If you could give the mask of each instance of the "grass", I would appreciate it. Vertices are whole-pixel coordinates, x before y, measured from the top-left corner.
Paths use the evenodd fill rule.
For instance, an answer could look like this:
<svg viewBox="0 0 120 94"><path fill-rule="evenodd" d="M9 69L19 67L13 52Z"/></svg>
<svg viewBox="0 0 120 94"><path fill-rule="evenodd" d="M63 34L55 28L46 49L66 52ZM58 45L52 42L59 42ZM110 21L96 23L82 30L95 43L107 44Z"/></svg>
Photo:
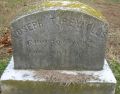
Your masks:
<svg viewBox="0 0 120 94"><path fill-rule="evenodd" d="M117 81L116 92L115 94L120 94L120 64L118 63L117 62L114 58L113 60L111 60L109 64L114 74Z"/></svg>
<svg viewBox="0 0 120 94"><path fill-rule="evenodd" d="M117 3L119 2L120 4L120 0L109 0L109 1Z"/></svg>
<svg viewBox="0 0 120 94"><path fill-rule="evenodd" d="M8 64L9 59L7 58L3 58L5 59L0 59L0 76L1 76L5 69Z"/></svg>
<svg viewBox="0 0 120 94"><path fill-rule="evenodd" d="M120 0L98 0L100 1L96 0L77 0L77 1L90 2L100 2L98 1L109 3L120 3ZM72 0L70 1L74 1L76 0Z"/></svg>

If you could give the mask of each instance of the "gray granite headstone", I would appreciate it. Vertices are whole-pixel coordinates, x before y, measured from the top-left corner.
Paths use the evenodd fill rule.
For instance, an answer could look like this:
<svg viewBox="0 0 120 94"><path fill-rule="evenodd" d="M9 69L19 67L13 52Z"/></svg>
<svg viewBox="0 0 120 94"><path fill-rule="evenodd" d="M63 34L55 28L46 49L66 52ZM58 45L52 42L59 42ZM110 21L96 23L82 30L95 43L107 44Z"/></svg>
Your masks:
<svg viewBox="0 0 120 94"><path fill-rule="evenodd" d="M80 6L75 6L74 7L75 3L73 5L68 3L56 3L52 5L46 3L35 9L31 12L29 12L13 20L11 24L12 28L12 38L13 48L14 64L16 69L56 69L61 70L61 69L90 70L100 70L103 68L104 60L105 48L106 40L107 28L107 24L99 13L95 10L89 7L88 6L77 2L78 3L75 4Z"/></svg>

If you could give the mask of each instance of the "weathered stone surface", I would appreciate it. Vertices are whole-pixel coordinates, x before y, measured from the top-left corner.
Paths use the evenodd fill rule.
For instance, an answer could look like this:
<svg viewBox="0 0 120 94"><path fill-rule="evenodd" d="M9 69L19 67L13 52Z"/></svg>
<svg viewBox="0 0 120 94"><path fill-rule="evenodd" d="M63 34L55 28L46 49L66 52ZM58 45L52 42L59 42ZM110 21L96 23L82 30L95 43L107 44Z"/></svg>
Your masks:
<svg viewBox="0 0 120 94"><path fill-rule="evenodd" d="M103 70L99 71L77 71L59 70L20 70L15 70L14 68L14 64L13 59L12 59L1 78L1 82L2 94L114 94L116 81L111 70L108 65L105 59L104 64Z"/></svg>
<svg viewBox="0 0 120 94"><path fill-rule="evenodd" d="M38 68L45 69L69 69L82 70L80 69L87 70L98 70L103 69L106 38L107 28L107 24L103 17L102 17L100 13L88 6L78 2L60 1L51 1L42 4L37 7L37 5L32 7L32 11L27 14L25 14L19 17L12 22L12 37L13 43L15 68L18 69L40 69Z"/></svg>

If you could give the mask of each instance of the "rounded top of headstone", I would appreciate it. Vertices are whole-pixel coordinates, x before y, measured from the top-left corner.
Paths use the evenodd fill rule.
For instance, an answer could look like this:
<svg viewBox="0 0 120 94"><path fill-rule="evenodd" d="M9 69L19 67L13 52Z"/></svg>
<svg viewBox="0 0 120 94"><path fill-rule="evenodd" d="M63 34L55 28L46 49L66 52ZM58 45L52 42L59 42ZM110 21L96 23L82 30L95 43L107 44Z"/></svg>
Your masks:
<svg viewBox="0 0 120 94"><path fill-rule="evenodd" d="M46 2L34 4L35 5L31 5L26 8L22 11L22 15L25 14L24 16L32 15L30 14L32 14L38 11L41 12L39 11L43 12L41 11L54 10L65 10L76 11L81 12L94 17L95 18L96 18L101 21L107 22L104 16L97 10L96 10L93 8L89 6L78 1L46 1ZM16 19L17 20L21 18L22 17L24 17L22 16L20 17L21 16L17 17L18 18L14 19L13 23Z"/></svg>
<svg viewBox="0 0 120 94"><path fill-rule="evenodd" d="M11 26L12 31L11 33L12 37L13 51L15 69L31 69L64 70L102 70L104 62L105 47L107 31L108 31L108 26L105 19L104 18L101 13L86 5L77 1L76 2L68 1L49 1L45 2L32 5L27 8L25 8L24 13L26 13L12 21Z"/></svg>

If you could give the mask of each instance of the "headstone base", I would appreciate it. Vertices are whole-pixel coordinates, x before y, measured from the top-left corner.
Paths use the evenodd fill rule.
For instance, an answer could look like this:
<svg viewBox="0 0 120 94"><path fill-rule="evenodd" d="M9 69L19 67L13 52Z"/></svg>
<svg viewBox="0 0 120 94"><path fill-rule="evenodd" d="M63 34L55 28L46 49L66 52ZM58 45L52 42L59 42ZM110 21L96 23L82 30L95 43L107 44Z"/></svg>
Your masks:
<svg viewBox="0 0 120 94"><path fill-rule="evenodd" d="M1 78L1 86L2 94L114 94L116 82L116 79L115 79L113 74L106 61L105 59L105 61L103 70L99 71L77 71L73 70L69 71L65 70L16 70L14 69L14 65L13 58L12 58L9 65L8 66L3 74Z"/></svg>

